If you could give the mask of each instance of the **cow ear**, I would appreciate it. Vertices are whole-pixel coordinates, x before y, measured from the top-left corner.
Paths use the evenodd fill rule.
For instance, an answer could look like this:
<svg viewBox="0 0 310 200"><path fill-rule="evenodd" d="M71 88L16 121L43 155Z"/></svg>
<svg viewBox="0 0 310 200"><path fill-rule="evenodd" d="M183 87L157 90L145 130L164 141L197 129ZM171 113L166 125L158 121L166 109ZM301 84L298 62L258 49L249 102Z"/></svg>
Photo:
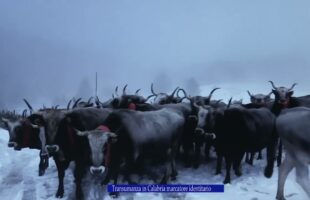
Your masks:
<svg viewBox="0 0 310 200"><path fill-rule="evenodd" d="M289 91L288 94L288 96L292 96L294 92L295 91Z"/></svg>
<svg viewBox="0 0 310 200"><path fill-rule="evenodd" d="M71 117L67 116L66 117L66 122L70 124L71 124L72 120Z"/></svg>
<svg viewBox="0 0 310 200"><path fill-rule="evenodd" d="M251 96L250 99L250 100L253 104L255 101L255 97Z"/></svg>
<svg viewBox="0 0 310 200"><path fill-rule="evenodd" d="M9 121L9 119L5 118L1 118L2 121L7 124Z"/></svg>
<svg viewBox="0 0 310 200"><path fill-rule="evenodd" d="M118 108L119 106L120 100L117 98L116 98L112 100L112 104L113 108Z"/></svg>
<svg viewBox="0 0 310 200"><path fill-rule="evenodd" d="M277 90L272 89L272 92L275 96L277 94Z"/></svg>
<svg viewBox="0 0 310 200"><path fill-rule="evenodd" d="M118 139L116 134L111 132L109 132L108 135L109 137L108 142L111 143L116 143Z"/></svg>

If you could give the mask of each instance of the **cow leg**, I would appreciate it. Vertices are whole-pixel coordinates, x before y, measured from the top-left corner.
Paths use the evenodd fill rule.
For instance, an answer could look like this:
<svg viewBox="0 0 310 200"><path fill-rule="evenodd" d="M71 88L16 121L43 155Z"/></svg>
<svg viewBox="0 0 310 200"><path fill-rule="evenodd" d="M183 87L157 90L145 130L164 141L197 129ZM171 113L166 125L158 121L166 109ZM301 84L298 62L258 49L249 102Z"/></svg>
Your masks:
<svg viewBox="0 0 310 200"><path fill-rule="evenodd" d="M113 183L115 186L118 182L118 178L120 170L120 166L121 162L120 155L115 155L115 159L113 159L110 167L109 168L110 170L108 171L109 177L110 177L113 179ZM108 194L113 198L117 198L119 196L119 192L112 192Z"/></svg>
<svg viewBox="0 0 310 200"><path fill-rule="evenodd" d="M40 154L39 172L39 176L43 176L45 174L45 170L48 168L49 164L49 159L48 155L41 156Z"/></svg>
<svg viewBox="0 0 310 200"><path fill-rule="evenodd" d="M234 162L234 169L235 173L237 176L241 176L242 175L241 164L242 159L244 155L244 153L241 153L237 155Z"/></svg>
<svg viewBox="0 0 310 200"><path fill-rule="evenodd" d="M126 160L126 164L125 173L124 175L126 180L127 180L129 184L137 184L137 183L133 181L132 176L135 172L136 164L135 166L134 158L128 158Z"/></svg>
<svg viewBox="0 0 310 200"><path fill-rule="evenodd" d="M176 178L178 174L176 167L176 163L175 161L176 159L177 149L180 149L178 148L178 144L177 141L174 145L173 149L172 147L171 158L171 180L176 180Z"/></svg>
<svg viewBox="0 0 310 200"><path fill-rule="evenodd" d="M201 141L196 141L195 144L195 149L194 162L194 166L193 166L195 169L199 167L200 163L200 155L202 143Z"/></svg>
<svg viewBox="0 0 310 200"><path fill-rule="evenodd" d="M205 152L205 159L206 161L210 161L210 155L211 143L210 142L206 142L205 145L205 150L204 148Z"/></svg>
<svg viewBox="0 0 310 200"><path fill-rule="evenodd" d="M65 171L68 167L69 166L69 162L67 161L59 161L59 160L54 158L58 173L58 181L59 181L58 185L58 189L56 194L56 198L62 198L64 193L64 184L63 180L64 182Z"/></svg>
<svg viewBox="0 0 310 200"><path fill-rule="evenodd" d="M296 166L296 181L303 189L307 194L310 199L310 188L309 173L308 166L301 163Z"/></svg>
<svg viewBox="0 0 310 200"><path fill-rule="evenodd" d="M289 154L286 154L285 158L282 164L279 169L278 178L278 185L276 199L279 200L285 200L284 195L284 187L286 179L289 173L293 168L294 167L293 164L291 157Z"/></svg>
<svg viewBox="0 0 310 200"><path fill-rule="evenodd" d="M85 172L85 165L81 162L76 162L76 167L75 165L74 173L76 189L76 199L82 199L80 200L84 199L84 196L82 188L82 179Z"/></svg>
<svg viewBox="0 0 310 200"><path fill-rule="evenodd" d="M250 157L249 164L253 166L253 164L255 152L251 152L250 155Z"/></svg>
<svg viewBox="0 0 310 200"><path fill-rule="evenodd" d="M246 152L246 156L245 159L246 163L250 164L249 163L249 152Z"/></svg>
<svg viewBox="0 0 310 200"><path fill-rule="evenodd" d="M167 183L169 179L169 175L171 174L171 170L169 170L171 165L172 159L172 150L170 147L167 151L167 157L166 162L165 166L166 164L164 175L160 183L161 184L167 184Z"/></svg>
<svg viewBox="0 0 310 200"><path fill-rule="evenodd" d="M190 145L188 141L185 142L184 141L182 146L183 148L184 153L183 151L183 158L185 167L190 167L192 165L192 161L191 160L192 156L190 155L193 155L193 146L192 142Z"/></svg>
<svg viewBox="0 0 310 200"><path fill-rule="evenodd" d="M220 155L218 152L217 157L216 171L215 175L221 174L222 164L223 157L221 153Z"/></svg>
<svg viewBox="0 0 310 200"><path fill-rule="evenodd" d="M230 183L231 181L230 172L232 164L232 159L226 156L225 155L226 169L226 175L225 179L223 183L226 184Z"/></svg>
<svg viewBox="0 0 310 200"><path fill-rule="evenodd" d="M272 138L270 142L267 147L267 166L265 168L264 173L265 177L270 178L272 176L273 172L275 156L276 152L277 144L277 140L276 138Z"/></svg>
<svg viewBox="0 0 310 200"><path fill-rule="evenodd" d="M262 151L261 149L258 153L257 161L258 160L262 160Z"/></svg>
<svg viewBox="0 0 310 200"><path fill-rule="evenodd" d="M282 157L282 149L283 151L282 142L280 138L279 141L278 153L277 160L277 166L279 167L281 165Z"/></svg>

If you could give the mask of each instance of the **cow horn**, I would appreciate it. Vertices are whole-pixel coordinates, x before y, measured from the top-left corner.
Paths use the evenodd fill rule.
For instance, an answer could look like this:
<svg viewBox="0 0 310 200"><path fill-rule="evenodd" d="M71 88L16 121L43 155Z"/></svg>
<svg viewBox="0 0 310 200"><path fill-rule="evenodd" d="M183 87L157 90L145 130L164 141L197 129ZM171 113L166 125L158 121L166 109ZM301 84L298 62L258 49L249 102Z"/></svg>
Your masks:
<svg viewBox="0 0 310 200"><path fill-rule="evenodd" d="M170 96L171 97L173 97L178 89L180 88L178 87L177 86Z"/></svg>
<svg viewBox="0 0 310 200"><path fill-rule="evenodd" d="M70 108L70 104L71 105L72 100L71 98L67 105L67 110L71 109Z"/></svg>
<svg viewBox="0 0 310 200"><path fill-rule="evenodd" d="M90 133L87 131L81 131L77 129L75 129L77 135L82 136L86 136Z"/></svg>
<svg viewBox="0 0 310 200"><path fill-rule="evenodd" d="M126 84L123 89L123 95L126 95L126 89L128 85L129 84Z"/></svg>
<svg viewBox="0 0 310 200"><path fill-rule="evenodd" d="M26 99L23 99L23 100L26 104L30 111L33 111L33 108L32 107Z"/></svg>
<svg viewBox="0 0 310 200"><path fill-rule="evenodd" d="M110 132L108 133L107 133L111 140L109 140L113 143L117 142L117 135L115 133L111 132Z"/></svg>
<svg viewBox="0 0 310 200"><path fill-rule="evenodd" d="M194 107L199 108L199 105L195 102L193 103Z"/></svg>
<svg viewBox="0 0 310 200"><path fill-rule="evenodd" d="M232 96L229 100L228 104L226 108L228 109L231 105L232 101Z"/></svg>
<svg viewBox="0 0 310 200"><path fill-rule="evenodd" d="M273 92L272 91L266 96L269 96L270 97Z"/></svg>
<svg viewBox="0 0 310 200"><path fill-rule="evenodd" d="M219 88L214 88L210 93L208 97L209 101L211 99L212 95L216 90L221 89Z"/></svg>
<svg viewBox="0 0 310 200"><path fill-rule="evenodd" d="M289 90L290 91L298 84L296 83L294 83Z"/></svg>
<svg viewBox="0 0 310 200"><path fill-rule="evenodd" d="M23 118L26 118L27 113L27 109L24 109L22 115Z"/></svg>
<svg viewBox="0 0 310 200"><path fill-rule="evenodd" d="M81 101L82 98L77 99L74 103L74 104L72 108L76 108L77 104Z"/></svg>
<svg viewBox="0 0 310 200"><path fill-rule="evenodd" d="M8 123L9 121L9 119L5 118L1 118L3 122L4 122Z"/></svg>
<svg viewBox="0 0 310 200"><path fill-rule="evenodd" d="M159 95L155 93L153 87L153 82L151 85L151 91L153 95L157 96Z"/></svg>
<svg viewBox="0 0 310 200"><path fill-rule="evenodd" d="M270 82L274 90L275 89L276 91L277 87L274 85L273 81L267 81Z"/></svg>
<svg viewBox="0 0 310 200"><path fill-rule="evenodd" d="M253 97L251 93L250 93L248 89L247 92L251 98Z"/></svg>
<svg viewBox="0 0 310 200"><path fill-rule="evenodd" d="M220 99L216 101L216 105L217 105L221 102L222 102L223 99Z"/></svg>
<svg viewBox="0 0 310 200"><path fill-rule="evenodd" d="M177 93L178 98L179 96L179 92L182 91L184 95L184 97L188 97L188 96L186 92L183 88L180 88Z"/></svg>
<svg viewBox="0 0 310 200"><path fill-rule="evenodd" d="M141 89L137 89L139 90L136 90L135 95L139 95L138 94Z"/></svg>
<svg viewBox="0 0 310 200"><path fill-rule="evenodd" d="M118 93L118 86L116 86L115 91L115 95L118 96L119 96Z"/></svg>
<svg viewBox="0 0 310 200"><path fill-rule="evenodd" d="M151 98L157 95L151 94L153 95L149 95L144 102L146 102Z"/></svg>
<svg viewBox="0 0 310 200"><path fill-rule="evenodd" d="M114 132L110 132L108 133L107 133L110 137L117 138L117 134L113 133Z"/></svg>
<svg viewBox="0 0 310 200"><path fill-rule="evenodd" d="M90 97L88 100L87 104L89 105L91 102L93 98L94 97Z"/></svg>
<svg viewBox="0 0 310 200"><path fill-rule="evenodd" d="M103 105L102 104L99 99L97 95L95 101L95 102L98 108L99 107L101 106L99 105ZM112 95L113 97L113 94Z"/></svg>
<svg viewBox="0 0 310 200"><path fill-rule="evenodd" d="M39 128L39 125L37 125L30 123L30 125L34 128Z"/></svg>

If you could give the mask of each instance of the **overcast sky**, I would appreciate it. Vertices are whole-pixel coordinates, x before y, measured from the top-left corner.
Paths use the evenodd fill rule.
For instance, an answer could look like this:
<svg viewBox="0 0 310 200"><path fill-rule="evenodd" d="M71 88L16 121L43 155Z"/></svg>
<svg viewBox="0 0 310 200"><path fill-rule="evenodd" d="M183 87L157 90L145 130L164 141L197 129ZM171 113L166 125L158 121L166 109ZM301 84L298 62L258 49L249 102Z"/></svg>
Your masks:
<svg viewBox="0 0 310 200"><path fill-rule="evenodd" d="M170 0L95 0L91 1L71 0L30 0L26 1L0 0L0 107L13 107L21 104L24 97L35 103L46 104L61 102L81 93L81 83L86 84L85 88L89 88L89 95L94 95L95 72L98 72L99 82L98 93L103 98L109 98L114 87L128 83L131 91L141 88L144 93L148 95L151 82L155 82L155 89L160 90L172 90L176 85L184 86L192 77L201 85L212 87L233 84L242 85L241 92L261 86L268 91L257 91L257 93L269 93L271 86L266 82L271 79L278 85L290 86L294 82L299 82L295 90L297 94L310 94L309 82L310 70L310 0L302 0Z"/></svg>

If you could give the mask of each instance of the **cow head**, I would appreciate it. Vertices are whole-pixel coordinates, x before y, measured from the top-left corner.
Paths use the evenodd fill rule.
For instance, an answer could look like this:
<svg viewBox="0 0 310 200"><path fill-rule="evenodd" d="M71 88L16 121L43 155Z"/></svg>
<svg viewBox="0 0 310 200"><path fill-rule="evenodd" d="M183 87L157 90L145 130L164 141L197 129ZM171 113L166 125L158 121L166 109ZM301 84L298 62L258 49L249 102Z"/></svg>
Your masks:
<svg viewBox="0 0 310 200"><path fill-rule="evenodd" d="M203 136L204 138L208 138L215 139L214 129L215 125L215 111L213 107L204 105L203 106L199 106L197 107L198 111L197 115L198 121L195 131L196 136L200 137Z"/></svg>
<svg viewBox="0 0 310 200"><path fill-rule="evenodd" d="M260 94L256 94L254 95L252 94L248 91L247 91L250 97L251 103L258 106L266 106L268 102L269 104L270 100L270 97L272 93L271 91L268 95Z"/></svg>
<svg viewBox="0 0 310 200"><path fill-rule="evenodd" d="M290 88L282 87L276 87L272 81L269 81L271 84L273 88L272 92L275 96L275 103L282 105L283 107L287 107L289 105L290 99L292 96L294 92L293 89L297 84L298 83L294 83Z"/></svg>
<svg viewBox="0 0 310 200"><path fill-rule="evenodd" d="M9 138L8 147L14 147L15 150L20 150L23 148L30 148L41 149L42 143L41 145L40 138L39 139L42 130L37 126L30 123L31 122L27 119L21 119L14 121L9 120L2 117L2 121L4 121L6 129L8 130L9 134Z"/></svg>
<svg viewBox="0 0 310 200"><path fill-rule="evenodd" d="M150 98L155 96L156 95L151 95L146 98L140 95L139 94L140 89L136 90L135 94L127 94L126 91L127 85L125 85L123 89L123 94L120 96L118 96L117 91L117 86L115 90L116 97L115 98L113 94L113 100L112 98L111 103L113 108L118 108L127 109L136 110L136 105L139 104L143 104L147 102Z"/></svg>
<svg viewBox="0 0 310 200"><path fill-rule="evenodd" d="M186 94L185 90L181 89L178 91L183 91L184 95L184 97L190 101L192 112L193 115L197 115L200 106L209 105L211 101L212 94L217 90L221 88L214 88L209 94L207 97L199 96L194 96L192 97ZM220 101L215 101L215 105L216 104L220 103Z"/></svg>
<svg viewBox="0 0 310 200"><path fill-rule="evenodd" d="M156 97L155 99L155 103L158 104L162 105L166 104L175 103L179 103L180 101L180 99L179 98L174 96L179 89L179 87L175 88L175 89L170 95L166 93L155 93L153 87L153 82L151 85L151 89L152 95Z"/></svg>
<svg viewBox="0 0 310 200"><path fill-rule="evenodd" d="M89 131L82 131L76 130L77 135L82 136L87 136L91 150L92 165L90 168L90 172L93 174L103 174L105 171L107 167L107 170L110 166L109 167L111 156L111 144L117 142L117 135L114 133L110 132L109 128L105 126L99 126L97 129Z"/></svg>
<svg viewBox="0 0 310 200"><path fill-rule="evenodd" d="M65 117L65 112L64 110L54 109L43 109L36 112L34 113L28 117L28 118L32 124L36 125L43 129L44 129L46 137L45 140L46 140L46 144L45 149L49 154L53 154L59 151L59 147L56 143L56 141L55 141L59 126L62 121Z"/></svg>

